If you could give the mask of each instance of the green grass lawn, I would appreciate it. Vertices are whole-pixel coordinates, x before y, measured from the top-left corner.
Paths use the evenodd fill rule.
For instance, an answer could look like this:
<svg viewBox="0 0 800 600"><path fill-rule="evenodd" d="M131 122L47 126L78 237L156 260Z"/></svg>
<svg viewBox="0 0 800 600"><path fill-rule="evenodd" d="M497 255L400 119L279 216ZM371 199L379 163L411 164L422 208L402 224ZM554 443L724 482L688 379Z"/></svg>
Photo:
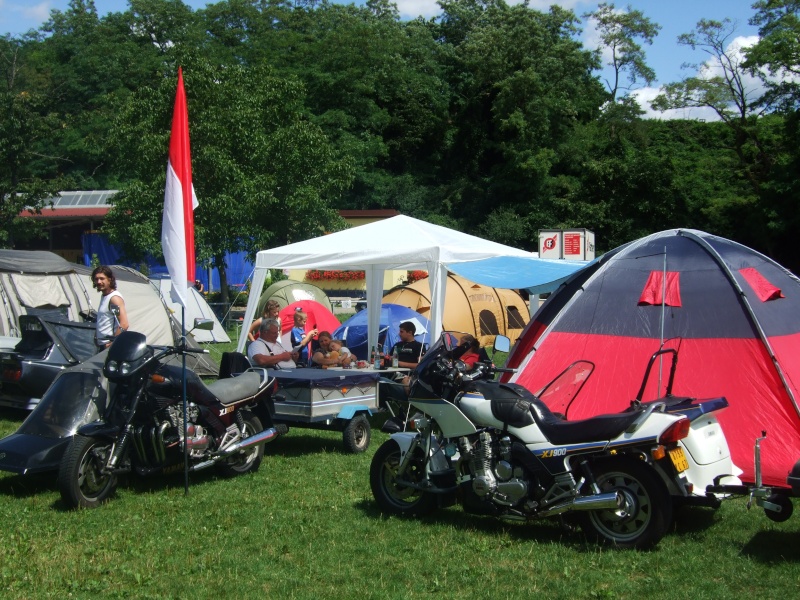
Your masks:
<svg viewBox="0 0 800 600"><path fill-rule="evenodd" d="M0 598L266 598L558 598L800 598L800 512L783 524L772 523L759 508L747 511L744 498L729 500L719 510L689 509L679 511L673 531L651 552L619 551L587 543L580 533L563 533L556 520L520 525L466 514L454 506L421 521L385 517L375 508L367 476L372 453L388 437L377 430L366 454L344 454L340 433L293 428L287 435L268 446L259 472L226 481L210 471L191 476L189 495L184 495L183 476L130 478L111 501L97 510L65 511L52 476L24 477L0 472L0 515L4 527L0 547ZM11 433L21 423L22 413L0 411L0 435Z"/></svg>

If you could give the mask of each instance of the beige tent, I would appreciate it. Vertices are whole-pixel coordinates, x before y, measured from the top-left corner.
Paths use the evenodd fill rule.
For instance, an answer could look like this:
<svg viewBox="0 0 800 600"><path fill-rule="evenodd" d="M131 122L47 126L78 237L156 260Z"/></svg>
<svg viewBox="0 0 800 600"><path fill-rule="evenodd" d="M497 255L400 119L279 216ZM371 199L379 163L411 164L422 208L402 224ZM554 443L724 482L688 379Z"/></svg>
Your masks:
<svg viewBox="0 0 800 600"><path fill-rule="evenodd" d="M457 275L448 274L442 325L444 330L459 331L473 334L484 345L491 345L496 335L500 334L508 336L513 344L529 320L529 311L523 298L514 290L495 288L471 282ZM403 305L427 317L430 310L430 293L429 280L425 278L407 286L395 287L384 295L383 302Z"/></svg>

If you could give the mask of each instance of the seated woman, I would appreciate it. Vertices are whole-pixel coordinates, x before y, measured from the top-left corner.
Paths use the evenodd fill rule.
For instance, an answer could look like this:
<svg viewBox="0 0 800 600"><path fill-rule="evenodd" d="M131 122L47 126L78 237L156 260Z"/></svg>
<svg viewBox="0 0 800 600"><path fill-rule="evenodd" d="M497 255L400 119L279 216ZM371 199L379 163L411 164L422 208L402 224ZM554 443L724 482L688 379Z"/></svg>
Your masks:
<svg viewBox="0 0 800 600"><path fill-rule="evenodd" d="M491 360L485 350L480 345L479 341L472 335L466 334L460 338L460 345L458 350L454 353L454 357L463 362L472 370L477 362L482 362L491 363ZM463 347L463 352L459 357L459 352Z"/></svg>
<svg viewBox="0 0 800 600"><path fill-rule="evenodd" d="M310 366L325 368L332 366L341 366L342 360L338 352L334 353L331 348L332 337L329 331L323 331L318 334L317 338L319 346L312 356Z"/></svg>

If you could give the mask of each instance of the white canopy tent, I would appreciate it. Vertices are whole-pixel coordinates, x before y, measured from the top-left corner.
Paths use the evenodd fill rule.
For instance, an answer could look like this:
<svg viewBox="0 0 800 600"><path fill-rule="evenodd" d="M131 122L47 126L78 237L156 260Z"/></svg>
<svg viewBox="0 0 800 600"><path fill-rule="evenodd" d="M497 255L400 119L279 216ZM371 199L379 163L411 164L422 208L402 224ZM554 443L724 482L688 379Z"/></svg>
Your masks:
<svg viewBox="0 0 800 600"><path fill-rule="evenodd" d="M254 274L244 322L251 323L254 319L259 296L263 288L268 269L313 269L364 270L367 290L368 330L370 345L377 345L380 311L371 308L380 307L383 294L384 271L388 270L423 269L429 273L431 292L430 333L433 340L440 336L447 270L446 265L480 260L499 256L536 257L531 253L405 216L402 215L281 247L261 251L257 254ZM243 351L247 337L241 336L238 343L238 351Z"/></svg>

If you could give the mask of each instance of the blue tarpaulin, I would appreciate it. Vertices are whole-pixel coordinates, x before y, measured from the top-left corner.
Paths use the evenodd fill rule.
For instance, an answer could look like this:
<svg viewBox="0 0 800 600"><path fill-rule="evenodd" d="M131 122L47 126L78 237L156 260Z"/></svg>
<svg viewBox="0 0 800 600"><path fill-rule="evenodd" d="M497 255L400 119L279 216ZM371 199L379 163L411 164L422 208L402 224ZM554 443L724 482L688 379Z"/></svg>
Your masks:
<svg viewBox="0 0 800 600"><path fill-rule="evenodd" d="M499 256L475 261L445 264L448 270L473 282L492 287L508 289L525 289L531 294L539 294L553 291L566 279L589 263L585 261L571 261L533 257Z"/></svg>

